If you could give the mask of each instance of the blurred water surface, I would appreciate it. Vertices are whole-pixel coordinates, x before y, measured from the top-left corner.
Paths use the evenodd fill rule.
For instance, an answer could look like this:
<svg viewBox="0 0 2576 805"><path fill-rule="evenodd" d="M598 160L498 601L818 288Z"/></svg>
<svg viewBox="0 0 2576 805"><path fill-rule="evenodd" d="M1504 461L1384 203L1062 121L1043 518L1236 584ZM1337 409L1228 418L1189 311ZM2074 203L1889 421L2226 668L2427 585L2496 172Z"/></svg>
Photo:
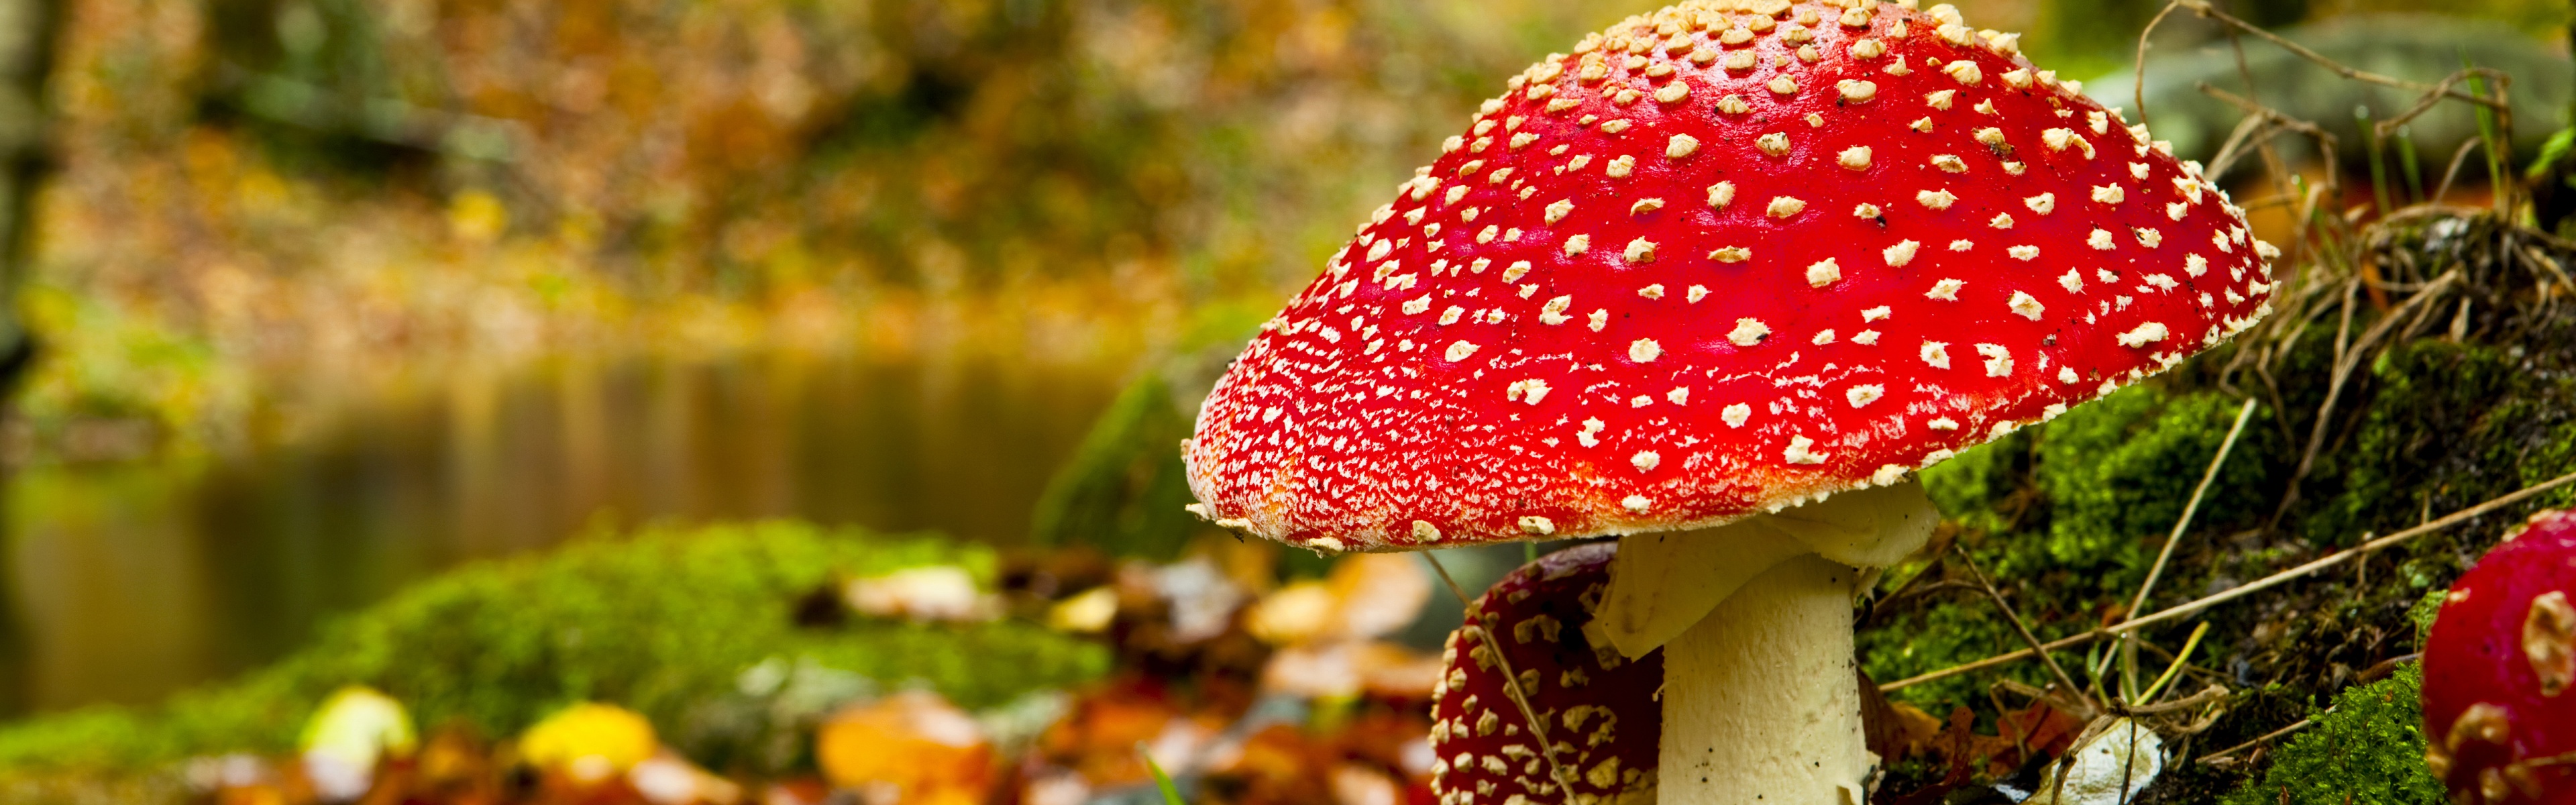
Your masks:
<svg viewBox="0 0 2576 805"><path fill-rule="evenodd" d="M226 461L31 469L8 478L4 591L16 627L0 654L0 678L16 677L26 706L45 711L98 702L144 702L287 653L328 619L459 562L542 548L600 526L649 521L791 517L889 530L931 529L1001 545L1024 540L1036 495L1117 388L1117 369L968 354L934 357L747 355L724 358L558 362L533 371L449 377L439 393L360 408L295 445Z"/></svg>

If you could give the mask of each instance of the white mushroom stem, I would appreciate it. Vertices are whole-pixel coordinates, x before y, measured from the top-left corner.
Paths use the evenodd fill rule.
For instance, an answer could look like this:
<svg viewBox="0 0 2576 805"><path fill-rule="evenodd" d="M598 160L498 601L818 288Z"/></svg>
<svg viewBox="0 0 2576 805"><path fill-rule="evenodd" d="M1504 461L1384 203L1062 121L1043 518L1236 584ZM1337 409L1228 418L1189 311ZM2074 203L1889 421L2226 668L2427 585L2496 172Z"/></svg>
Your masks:
<svg viewBox="0 0 2576 805"><path fill-rule="evenodd" d="M1701 621L1665 646L1658 802L1673 805L1710 803L1861 804L1867 801L1865 781L1876 764L1864 745L1849 615L1857 570L1810 554L1778 564L1739 589Z"/></svg>
<svg viewBox="0 0 2576 805"><path fill-rule="evenodd" d="M1893 486L1842 493L1823 502L1705 530L1624 537L1597 624L1619 651L1634 658L1660 646L1666 649L1659 801L1667 805L1836 805L1865 803L1867 782L1876 764L1863 745L1850 615L1852 597L1869 570L1893 563L1922 545L1939 517L1919 485L1911 481Z"/></svg>

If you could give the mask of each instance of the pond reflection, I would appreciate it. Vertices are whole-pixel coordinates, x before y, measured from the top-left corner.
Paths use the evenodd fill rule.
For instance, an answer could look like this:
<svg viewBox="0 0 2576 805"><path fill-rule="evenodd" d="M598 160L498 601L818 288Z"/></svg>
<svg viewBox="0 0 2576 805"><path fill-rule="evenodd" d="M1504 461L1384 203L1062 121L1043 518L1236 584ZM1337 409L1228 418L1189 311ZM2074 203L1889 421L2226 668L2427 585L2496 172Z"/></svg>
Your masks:
<svg viewBox="0 0 2576 805"><path fill-rule="evenodd" d="M791 517L889 530L931 529L1001 545L1023 540L1036 495L1117 388L1118 366L1046 365L1011 357L964 354L928 358L752 356L707 360L644 359L556 364L510 375L461 374L443 381L443 393L382 404L341 418L295 447L235 460L29 470L8 479L6 592L19 630L0 672L15 677L21 705L43 710L97 702L141 702L278 657L309 637L318 624L458 562L544 547L596 527L649 521Z"/></svg>

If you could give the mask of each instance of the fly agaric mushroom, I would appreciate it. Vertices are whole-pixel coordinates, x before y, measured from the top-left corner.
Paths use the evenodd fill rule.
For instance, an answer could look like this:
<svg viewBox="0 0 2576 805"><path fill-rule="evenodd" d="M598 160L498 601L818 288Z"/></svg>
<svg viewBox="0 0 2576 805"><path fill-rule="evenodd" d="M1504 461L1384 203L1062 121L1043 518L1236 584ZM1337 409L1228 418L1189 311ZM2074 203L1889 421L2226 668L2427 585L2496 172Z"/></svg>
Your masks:
<svg viewBox="0 0 2576 805"><path fill-rule="evenodd" d="M1659 651L1630 661L1601 639L1591 614L1603 596L1616 543L1586 544L1549 554L1511 573L1485 592L1468 612L1469 625L1452 633L1443 657L1444 674L1435 691L1431 743L1435 756L1433 787L1443 805L1515 805L1567 801L1622 805L1655 802L1660 714L1652 693L1662 683L1663 669ZM1558 796L1559 779L1575 796Z"/></svg>
<svg viewBox="0 0 2576 805"><path fill-rule="evenodd" d="M2536 514L2522 530L2488 553L2451 588L2433 625L2424 651L2422 703L2426 727L2428 768L2451 790L2455 802L2495 805L2511 802L2562 803L2576 801L2576 692L2576 608L2576 512L2548 511Z"/></svg>
<svg viewBox="0 0 2576 805"><path fill-rule="evenodd" d="M1848 605L1860 579L1918 547L1935 517L1912 472L2171 366L2251 325L2269 311L2271 247L2249 237L2240 209L2144 131L2018 56L2015 35L1970 30L1949 6L1732 0L1694 0L1626 20L1518 74L1329 261L1324 272L1265 325L1205 402L1184 453L1199 512L1225 527L1319 550L1408 550L1499 540L1626 535L1599 620L1606 638L1630 658L1666 644L1660 794L1667 802L1859 800L1873 762L1862 744Z"/></svg>

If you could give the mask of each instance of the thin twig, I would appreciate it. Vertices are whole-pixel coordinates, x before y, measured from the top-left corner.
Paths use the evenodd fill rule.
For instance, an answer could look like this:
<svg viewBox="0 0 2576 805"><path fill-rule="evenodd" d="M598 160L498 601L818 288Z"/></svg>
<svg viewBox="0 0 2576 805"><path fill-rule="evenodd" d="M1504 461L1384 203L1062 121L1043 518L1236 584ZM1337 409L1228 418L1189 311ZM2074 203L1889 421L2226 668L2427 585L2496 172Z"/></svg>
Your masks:
<svg viewBox="0 0 2576 805"><path fill-rule="evenodd" d="M2043 645L1967 553L1964 546L1954 543L1952 547L1977 582L1998 607L2023 640L2037 650L2042 649ZM2041 650L2041 658L2055 678L2085 711L2081 715L2089 719L2097 709L2081 687L2077 685L2052 656Z"/></svg>
<svg viewBox="0 0 2576 805"><path fill-rule="evenodd" d="M2484 144L2481 139L2470 139L2463 142L2450 161L2443 178L2432 198L2437 201L2446 197L2466 159L2472 151Z"/></svg>
<svg viewBox="0 0 2576 805"><path fill-rule="evenodd" d="M1545 723L1531 705L1501 644L1475 615L1474 606L1440 561L1428 551L1419 553L1432 567L1452 593L1468 611L1469 621L1462 629L1471 631L1484 644L1493 657L1504 678L1507 692L1528 723L1560 791L1569 802L1573 797L1572 778L1557 758L1554 744L1547 736Z"/></svg>
<svg viewBox="0 0 2576 805"><path fill-rule="evenodd" d="M2176 522L2149 573L2134 597L2127 611L2133 614L2142 608L2168 563L2176 545L2185 533L2209 490L2229 457L2243 430L2257 406L2257 401L2249 397L2242 405L2239 413L2181 515Z"/></svg>
<svg viewBox="0 0 2576 805"><path fill-rule="evenodd" d="M2180 5L2178 0L2166 4L2151 20L2139 35L2132 76L2134 99L2138 115L2139 125L2148 125L2148 112L2143 93L2145 77L2144 64L2150 36L2165 18Z"/></svg>
<svg viewBox="0 0 2576 805"><path fill-rule="evenodd" d="M2234 746L2198 758L2197 762L2206 764L2214 763L2235 753L2310 726L2315 723L2311 718L2302 720ZM2333 712L2330 707L2328 713Z"/></svg>
<svg viewBox="0 0 2576 805"><path fill-rule="evenodd" d="M2349 79L2417 92L2436 92L2478 105L2498 107L2499 103L2493 99L2464 93L2445 87L2397 78L2349 67L2304 46L2218 10L2205 0L2174 0L2174 2L2189 8L2202 17L2215 19L2270 42L2296 55Z"/></svg>
<svg viewBox="0 0 2576 805"><path fill-rule="evenodd" d="M2159 580L2181 538L2185 535L2198 509L2228 458L2257 406L2257 401L2250 397L2241 404L2239 413L2183 511L2168 536L2149 572L2124 614L2132 615L2140 611ZM2123 671L2122 681L2129 692L2135 692L2135 648L2133 639L2124 639L2120 648Z"/></svg>
<svg viewBox="0 0 2576 805"><path fill-rule="evenodd" d="M2436 520L2368 541L2352 548L2294 567L2241 586L2115 625L2076 634L2043 644L2037 648L2053 651L2129 632L2194 614L2400 543L2425 534L2436 532L2576 481L2576 473L2569 473L2452 513ZM2024 649L1879 685L1882 693L2028 658L2039 651Z"/></svg>

